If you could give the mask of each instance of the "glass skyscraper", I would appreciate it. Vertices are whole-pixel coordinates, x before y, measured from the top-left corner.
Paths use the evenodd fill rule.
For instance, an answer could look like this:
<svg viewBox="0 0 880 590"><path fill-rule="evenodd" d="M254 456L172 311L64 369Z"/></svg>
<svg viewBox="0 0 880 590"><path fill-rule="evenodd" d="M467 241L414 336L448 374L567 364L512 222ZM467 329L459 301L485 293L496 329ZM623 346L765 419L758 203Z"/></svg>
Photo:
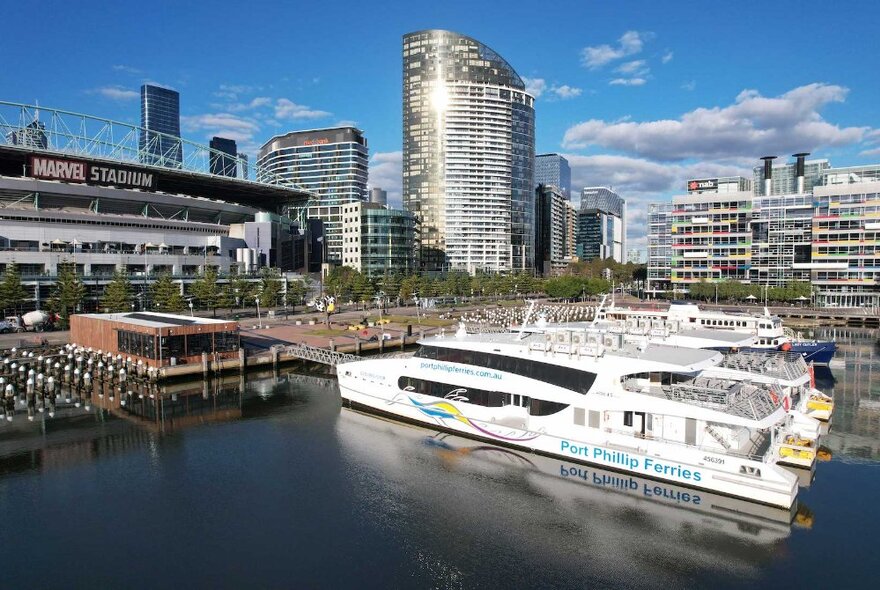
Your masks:
<svg viewBox="0 0 880 590"><path fill-rule="evenodd" d="M626 241L626 201L613 191L605 187L586 187L582 190L577 233L577 254L582 260L587 261L599 258L604 259L611 258L620 263L625 263Z"/></svg>
<svg viewBox="0 0 880 590"><path fill-rule="evenodd" d="M309 218L317 218L323 220L326 245L327 262L342 264L343 243L342 228L342 204L367 200L368 158L367 142L362 131L353 127L335 127L302 131L296 131L274 137L260 148L257 163L257 180L262 181L267 177L289 181L314 194L306 209L290 213L302 222Z"/></svg>
<svg viewBox="0 0 880 590"><path fill-rule="evenodd" d="M508 271L530 270L534 263L534 97L527 93L522 79L504 59L482 43L461 34L440 30L425 30L403 36L403 205L421 221L421 265L425 270Z"/></svg>
<svg viewBox="0 0 880 590"><path fill-rule="evenodd" d="M537 155L535 159L535 185L551 185L560 189L562 196L569 201L571 197L571 171L567 159L558 154L551 153Z"/></svg>
<svg viewBox="0 0 880 590"><path fill-rule="evenodd" d="M142 85L141 90L141 127L146 131L142 131L139 140L139 149L142 162L169 167L180 167L182 160L182 146L180 140L180 122L179 93L173 90L151 85Z"/></svg>
<svg viewBox="0 0 880 590"><path fill-rule="evenodd" d="M210 140L209 147L221 153L210 153L210 170L211 174L232 177L237 177L237 146L234 140L215 136Z"/></svg>

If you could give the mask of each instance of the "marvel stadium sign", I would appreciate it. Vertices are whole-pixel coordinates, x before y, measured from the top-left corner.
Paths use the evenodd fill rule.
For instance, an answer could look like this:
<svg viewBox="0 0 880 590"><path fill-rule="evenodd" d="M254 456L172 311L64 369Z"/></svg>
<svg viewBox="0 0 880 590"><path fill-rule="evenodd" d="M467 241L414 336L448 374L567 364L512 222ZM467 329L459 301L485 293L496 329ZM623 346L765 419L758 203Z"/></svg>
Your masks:
<svg viewBox="0 0 880 590"><path fill-rule="evenodd" d="M68 182L151 190L156 190L156 177L153 172L131 168L93 163L80 160L43 156L31 155L29 160L30 168L30 175L35 178Z"/></svg>

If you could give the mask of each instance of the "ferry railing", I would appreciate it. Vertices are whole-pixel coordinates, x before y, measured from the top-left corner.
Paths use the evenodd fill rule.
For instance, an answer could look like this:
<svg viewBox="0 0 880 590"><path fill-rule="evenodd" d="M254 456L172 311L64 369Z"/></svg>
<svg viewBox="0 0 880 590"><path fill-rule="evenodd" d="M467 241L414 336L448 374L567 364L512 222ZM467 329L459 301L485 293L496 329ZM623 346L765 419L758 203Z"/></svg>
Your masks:
<svg viewBox="0 0 880 590"><path fill-rule="evenodd" d="M645 394L700 406L755 420L759 420L773 413L777 406L772 400L769 390L747 383L708 379L705 385L684 383L669 385L643 387L635 384L631 381L624 382L624 389L631 392Z"/></svg>
<svg viewBox="0 0 880 590"><path fill-rule="evenodd" d="M807 366L802 356L798 354L781 352L776 353L770 352L738 352L725 355L719 366L726 368L791 380L795 380L803 376L807 371Z"/></svg>
<svg viewBox="0 0 880 590"><path fill-rule="evenodd" d="M763 444L770 438L769 433L757 432L757 442L752 442L756 437L750 437L751 447L755 449L766 447L766 450L762 453L726 449L720 446L698 445L691 445L678 440L674 440L650 433L645 434L619 429L604 427L603 431L607 433L624 435L632 437L637 440L654 441L686 448L703 452L709 452L734 457L765 462L770 455L770 445ZM620 446L611 441L606 440L604 445L612 447Z"/></svg>

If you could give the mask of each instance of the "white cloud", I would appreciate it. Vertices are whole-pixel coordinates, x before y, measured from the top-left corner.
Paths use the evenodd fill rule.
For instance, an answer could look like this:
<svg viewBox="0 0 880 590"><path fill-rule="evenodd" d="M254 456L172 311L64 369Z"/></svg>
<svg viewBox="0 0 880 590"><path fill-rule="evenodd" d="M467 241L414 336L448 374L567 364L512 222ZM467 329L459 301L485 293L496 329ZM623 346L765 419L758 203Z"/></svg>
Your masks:
<svg viewBox="0 0 880 590"><path fill-rule="evenodd" d="M640 60L636 60L623 63L614 69L617 73L636 76L641 76L646 74L650 71L646 64L646 60L642 59Z"/></svg>
<svg viewBox="0 0 880 590"><path fill-rule="evenodd" d="M609 85L635 86L640 86L644 85L648 81L644 78L616 78L609 81Z"/></svg>
<svg viewBox="0 0 880 590"><path fill-rule="evenodd" d="M526 87L524 90L536 98L540 97L545 90L547 85L545 79L541 78L530 78L522 77Z"/></svg>
<svg viewBox="0 0 880 590"><path fill-rule="evenodd" d="M402 150L392 152L380 152L374 153L369 162L369 183L371 187L380 188L388 192L388 204L397 207L402 207Z"/></svg>
<svg viewBox="0 0 880 590"><path fill-rule="evenodd" d="M130 74L135 75L139 75L143 73L143 71L137 68L126 65L118 64L120 65L113 65L112 68L113 70Z"/></svg>
<svg viewBox="0 0 880 590"><path fill-rule="evenodd" d="M554 92L557 96L557 97L563 100L574 98L580 96L582 93L582 89L576 87L572 87L568 85L563 85L559 86L553 86L550 91Z"/></svg>
<svg viewBox="0 0 880 590"><path fill-rule="evenodd" d="M97 88L89 92L100 95L111 100L122 101L134 100L140 97L140 93L138 91L114 85Z"/></svg>
<svg viewBox="0 0 880 590"><path fill-rule="evenodd" d="M729 159L739 157L754 158L757 153L791 153L795 151L815 151L821 147L857 144L870 130L866 127L842 127L826 122L819 112L830 103L843 102L849 90L840 86L816 83L796 88L777 97L765 98L754 90L745 90L737 96L734 103L725 107L699 108L684 114L678 119L641 122L609 122L594 119L577 124L566 131L562 144L569 149L596 146L663 161L698 158Z"/></svg>
<svg viewBox="0 0 880 590"><path fill-rule="evenodd" d="M641 52L643 47L644 41L653 36L649 33L640 33L637 31L627 31L620 38L616 47L605 44L597 46L586 47L581 51L582 64L590 69L596 69L618 59Z"/></svg>
<svg viewBox="0 0 880 590"><path fill-rule="evenodd" d="M249 94L262 90L263 87L239 84L221 84L218 90L214 92L214 96L234 101L238 99L240 95Z"/></svg>
<svg viewBox="0 0 880 590"><path fill-rule="evenodd" d="M332 113L320 110L314 110L307 106L295 103L285 98L281 98L276 101L274 111L276 119L298 120L303 119L317 119L329 117Z"/></svg>
<svg viewBox="0 0 880 590"><path fill-rule="evenodd" d="M681 85L681 88L687 91L693 91L696 87L696 82L695 80L691 80L687 82L686 82Z"/></svg>
<svg viewBox="0 0 880 590"><path fill-rule="evenodd" d="M878 148L875 148L864 150L860 152L859 153L860 156L867 156L880 155L880 147L876 147Z"/></svg>
<svg viewBox="0 0 880 590"><path fill-rule="evenodd" d="M255 134L260 131L260 126L256 121L229 113L209 113L193 116L181 116L181 124L183 129L188 132L199 133L204 133L206 138L217 136L235 140L237 142L249 143L253 141Z"/></svg>
<svg viewBox="0 0 880 590"><path fill-rule="evenodd" d="M259 108L271 105L273 100L269 97L256 97L247 102L235 102L227 105L228 110L235 112L240 112Z"/></svg>
<svg viewBox="0 0 880 590"><path fill-rule="evenodd" d="M667 50L661 58L661 63L666 64L673 60L674 54L671 50Z"/></svg>

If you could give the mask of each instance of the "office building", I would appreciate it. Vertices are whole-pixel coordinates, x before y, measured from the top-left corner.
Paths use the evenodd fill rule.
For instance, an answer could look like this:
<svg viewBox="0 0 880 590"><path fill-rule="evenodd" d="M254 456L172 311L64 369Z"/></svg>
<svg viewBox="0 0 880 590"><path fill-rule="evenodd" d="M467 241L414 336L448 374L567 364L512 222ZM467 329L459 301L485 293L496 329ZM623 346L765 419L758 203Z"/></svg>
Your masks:
<svg viewBox="0 0 880 590"><path fill-rule="evenodd" d="M558 187L565 199L571 199L571 172L569 164L566 158L559 154L551 153L537 155L535 159L535 185L550 185Z"/></svg>
<svg viewBox="0 0 880 590"><path fill-rule="evenodd" d="M384 206L388 205L387 204L387 191L373 187L370 192L370 202L376 204Z"/></svg>
<svg viewBox="0 0 880 590"><path fill-rule="evenodd" d="M642 252L638 249L633 248L628 250L627 251L627 263L632 264L642 264Z"/></svg>
<svg viewBox="0 0 880 590"><path fill-rule="evenodd" d="M814 213L812 221L812 248L809 269L817 305L870 308L875 314L880 306L880 165L829 169L823 173L822 184L813 188Z"/></svg>
<svg viewBox="0 0 880 590"><path fill-rule="evenodd" d="M140 158L143 163L175 168L181 166L183 155L182 144L180 140L180 116L179 93L173 90L146 84L141 87L141 129L139 139Z"/></svg>
<svg viewBox="0 0 880 590"><path fill-rule="evenodd" d="M536 190L535 229L535 265L536 273L542 276L553 276L561 273L572 262L575 252L575 234L577 211L564 196L559 188L553 185L539 185Z"/></svg>
<svg viewBox="0 0 880 590"><path fill-rule="evenodd" d="M577 239L577 256L583 261L611 258L620 263L625 263L626 239L626 205L624 199L607 187L585 187L582 191L578 220Z"/></svg>
<svg viewBox="0 0 880 590"><path fill-rule="evenodd" d="M302 131L296 131L273 137L260 148L257 162L258 180L271 175L290 182L314 195L307 208L291 213L303 224L307 218L317 218L322 220L324 228L326 263L342 264L342 205L367 199L368 157L367 140L359 129L347 126Z"/></svg>
<svg viewBox="0 0 880 590"><path fill-rule="evenodd" d="M35 119L22 128L13 130L7 133L7 143L14 146L41 149L47 149L48 145L48 139L45 130L45 124Z"/></svg>
<svg viewBox="0 0 880 590"><path fill-rule="evenodd" d="M789 194L811 193L813 186L821 182L825 172L830 166L829 160L823 159L806 161L802 163L803 169L802 174L798 175L797 163L785 163L777 162L775 156L768 156L763 159L764 163L754 167L754 195L759 196ZM771 164L772 170L770 191L767 190L767 178L766 171L767 161ZM798 190L798 176L802 177L802 189ZM809 154L794 154L794 158L803 157Z"/></svg>
<svg viewBox="0 0 880 590"><path fill-rule="evenodd" d="M647 241L648 245L648 269L646 285L646 290L656 295L671 289L672 237L672 213L674 209L671 202L649 204Z"/></svg>
<svg viewBox="0 0 880 590"><path fill-rule="evenodd" d="M503 272L532 269L534 257L534 97L527 93L522 79L500 55L475 39L451 31L425 30L403 36L403 205L421 221L420 265L427 271L453 270Z"/></svg>
<svg viewBox="0 0 880 590"><path fill-rule="evenodd" d="M670 288L686 291L689 284L704 281L736 280L768 287L779 287L794 281L809 282L813 286L815 303L823 305L876 308L880 303L880 165L834 168L825 160L806 161L807 153L799 153L793 163L774 166L772 157L766 157L754 184L754 191L717 192L723 178L688 182L689 194L673 197L672 203L652 204L649 215L649 290L666 290L665 275L668 264ZM730 186L744 187L743 179L727 179ZM774 175L781 170L784 178L778 182ZM671 246L671 255L666 254L667 241ZM777 186L787 192L775 193Z"/></svg>
<svg viewBox="0 0 880 590"><path fill-rule="evenodd" d="M216 151L210 153L210 170L211 174L232 177L238 177L237 145L234 140L215 136L210 140L209 145L210 149Z"/></svg>
<svg viewBox="0 0 880 590"><path fill-rule="evenodd" d="M342 206L343 264L357 270L371 278L379 277L389 274L410 274L416 271L417 220L411 212L398 209L390 209L373 202L354 202Z"/></svg>

